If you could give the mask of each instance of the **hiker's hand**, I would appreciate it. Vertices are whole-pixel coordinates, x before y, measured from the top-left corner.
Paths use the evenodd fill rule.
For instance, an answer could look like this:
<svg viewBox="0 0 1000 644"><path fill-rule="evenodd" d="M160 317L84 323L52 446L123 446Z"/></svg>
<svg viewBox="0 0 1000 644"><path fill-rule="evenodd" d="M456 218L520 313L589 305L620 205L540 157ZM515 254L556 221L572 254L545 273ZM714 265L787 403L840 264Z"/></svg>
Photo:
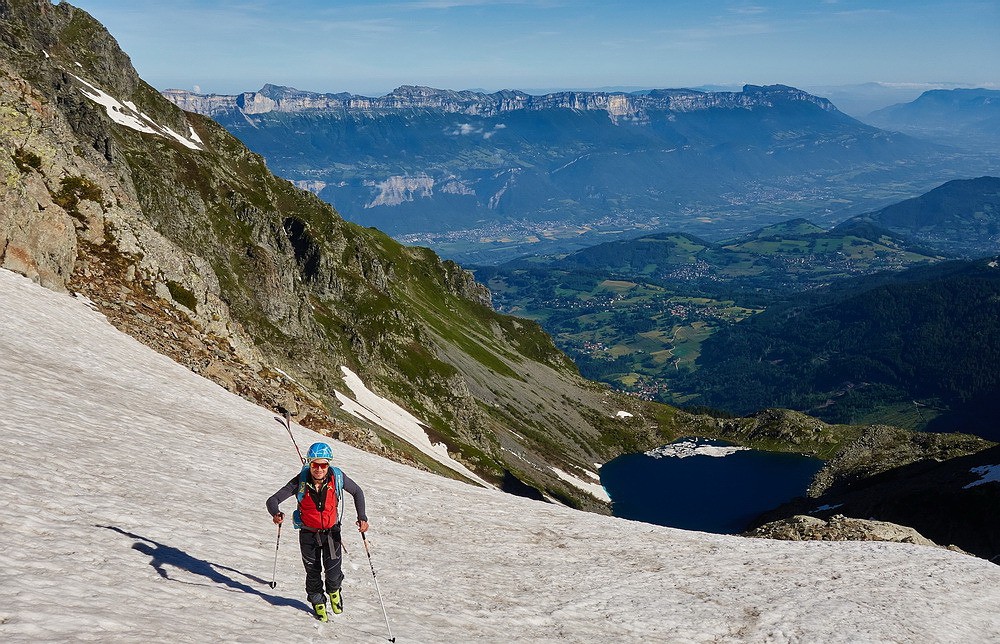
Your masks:
<svg viewBox="0 0 1000 644"><path fill-rule="evenodd" d="M360 520L356 522L359 528L359 532L363 533L367 531L369 527L368 523L369 522Z"/></svg>
<svg viewBox="0 0 1000 644"><path fill-rule="evenodd" d="M279 525L283 522L284 517L284 513L279 512L274 515L273 516L273 523Z"/></svg>

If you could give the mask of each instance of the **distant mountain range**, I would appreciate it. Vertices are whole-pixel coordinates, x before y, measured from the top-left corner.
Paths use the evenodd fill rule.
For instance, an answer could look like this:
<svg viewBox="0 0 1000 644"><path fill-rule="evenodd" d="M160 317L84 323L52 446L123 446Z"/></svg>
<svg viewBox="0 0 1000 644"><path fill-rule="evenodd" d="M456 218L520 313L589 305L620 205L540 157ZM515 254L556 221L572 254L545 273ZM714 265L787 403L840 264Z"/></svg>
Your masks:
<svg viewBox="0 0 1000 644"><path fill-rule="evenodd" d="M884 107L912 101L924 92L935 89L953 89L963 87L959 83L898 83L868 82L843 85L810 85L801 87L811 93L829 99L842 111L865 122L865 116Z"/></svg>
<svg viewBox="0 0 1000 644"><path fill-rule="evenodd" d="M489 94L470 90L456 91L417 86L402 86L382 97L366 97L347 93L319 94L267 83L259 92L248 92L238 95L201 95L181 90L165 90L162 94L184 109L212 116L223 115L237 110L247 115L274 112L297 112L309 110L386 113L410 110L428 109L479 116L492 116L506 112L560 109L605 111L613 118L648 120L650 112L688 112L716 108L738 108L771 107L775 101L798 101L811 103L826 111L837 111L829 101L786 86L745 86L742 92L707 92L685 89L657 89L632 92L587 92L569 91L535 95L515 90L506 90Z"/></svg>
<svg viewBox="0 0 1000 644"><path fill-rule="evenodd" d="M788 86L745 86L741 92L706 92L684 89L652 90L632 93L564 92L538 96L512 90L488 94L407 86L382 97L312 93L268 84L259 91L229 97L168 90L163 95L183 108L211 116L264 158L275 172L318 194L354 222L377 227L405 242L431 246L465 262L490 263L541 247L578 248L631 232L678 229L718 240L799 215L827 225L922 191L948 178L984 172L984 167L934 145L868 126L838 111L829 101Z"/></svg>
<svg viewBox="0 0 1000 644"><path fill-rule="evenodd" d="M980 89L933 90L925 92L911 102L889 106L871 113L863 120L879 127L941 142L990 150L996 153L1000 147L1000 90Z"/></svg>

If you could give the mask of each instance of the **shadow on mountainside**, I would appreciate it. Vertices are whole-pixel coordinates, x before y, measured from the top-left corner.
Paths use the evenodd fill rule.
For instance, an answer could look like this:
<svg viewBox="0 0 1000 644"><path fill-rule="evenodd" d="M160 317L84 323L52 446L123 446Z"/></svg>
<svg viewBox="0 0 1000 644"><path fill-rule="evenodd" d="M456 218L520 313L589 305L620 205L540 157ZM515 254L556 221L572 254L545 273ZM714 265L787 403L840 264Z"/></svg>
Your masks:
<svg viewBox="0 0 1000 644"><path fill-rule="evenodd" d="M272 605L293 607L311 614L312 610L305 602L267 594L224 573L223 571L239 575L255 583L266 585L268 581L226 566L194 557L181 550L142 536L128 532L115 526L94 525L97 527L107 529L137 540L132 548L151 557L150 563L161 577L175 582L199 585L209 585L172 578L166 569L168 565L187 572L205 577L212 584L224 586L228 589L255 595Z"/></svg>
<svg viewBox="0 0 1000 644"><path fill-rule="evenodd" d="M1000 515L996 511L1000 504L1000 482L981 482L982 476L973 469L1000 465L1000 445L969 455L941 461L930 459L908 464L868 478L835 486L817 499L798 499L758 517L748 529L797 514L805 514L826 520L836 513L849 517L880 520L911 527L941 546L953 544L967 552L1000 564Z"/></svg>

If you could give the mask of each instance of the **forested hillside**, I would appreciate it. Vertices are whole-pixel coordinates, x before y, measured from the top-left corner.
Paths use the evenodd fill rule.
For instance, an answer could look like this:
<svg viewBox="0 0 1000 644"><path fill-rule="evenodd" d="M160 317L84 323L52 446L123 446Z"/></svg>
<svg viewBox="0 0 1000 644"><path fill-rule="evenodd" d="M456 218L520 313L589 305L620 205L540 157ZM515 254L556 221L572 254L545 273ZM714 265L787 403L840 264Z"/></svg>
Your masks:
<svg viewBox="0 0 1000 644"><path fill-rule="evenodd" d="M684 233L664 233L628 240L609 242L561 257L537 257L475 270L478 278L489 283L497 307L539 320L561 348L571 355L585 375L644 396L688 405L700 390L682 387L677 378L696 368L701 344L717 330L735 324L796 292L821 288L838 280L940 261L942 256L868 222L829 232L805 220L797 219L767 227L727 242L712 243Z"/></svg>
<svg viewBox="0 0 1000 644"><path fill-rule="evenodd" d="M737 325L725 328L703 343L696 370L679 380L678 387L699 392L698 403L739 413L772 405L803 410L831 422L870 422L909 419L908 424L941 431L960 430L1000 439L996 418L1000 409L995 395L1000 389L1000 266L995 259L970 262L956 262L843 284L826 293L806 295L791 299Z"/></svg>
<svg viewBox="0 0 1000 644"><path fill-rule="evenodd" d="M972 179L950 181L923 195L894 204L877 211L852 218L835 228L833 232L850 230L860 224L873 224L934 247L951 255L972 258L986 256L1000 251L1000 177L984 176Z"/></svg>

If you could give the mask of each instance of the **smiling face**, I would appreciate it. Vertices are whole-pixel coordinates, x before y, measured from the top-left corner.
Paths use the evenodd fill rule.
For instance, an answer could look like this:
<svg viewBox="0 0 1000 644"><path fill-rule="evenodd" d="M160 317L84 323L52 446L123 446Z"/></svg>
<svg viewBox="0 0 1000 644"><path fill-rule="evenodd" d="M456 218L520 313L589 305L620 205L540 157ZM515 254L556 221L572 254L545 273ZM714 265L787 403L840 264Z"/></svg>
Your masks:
<svg viewBox="0 0 1000 644"><path fill-rule="evenodd" d="M313 479L318 481L323 479L326 477L329 467L329 461L322 459L316 459L310 462L310 473Z"/></svg>

